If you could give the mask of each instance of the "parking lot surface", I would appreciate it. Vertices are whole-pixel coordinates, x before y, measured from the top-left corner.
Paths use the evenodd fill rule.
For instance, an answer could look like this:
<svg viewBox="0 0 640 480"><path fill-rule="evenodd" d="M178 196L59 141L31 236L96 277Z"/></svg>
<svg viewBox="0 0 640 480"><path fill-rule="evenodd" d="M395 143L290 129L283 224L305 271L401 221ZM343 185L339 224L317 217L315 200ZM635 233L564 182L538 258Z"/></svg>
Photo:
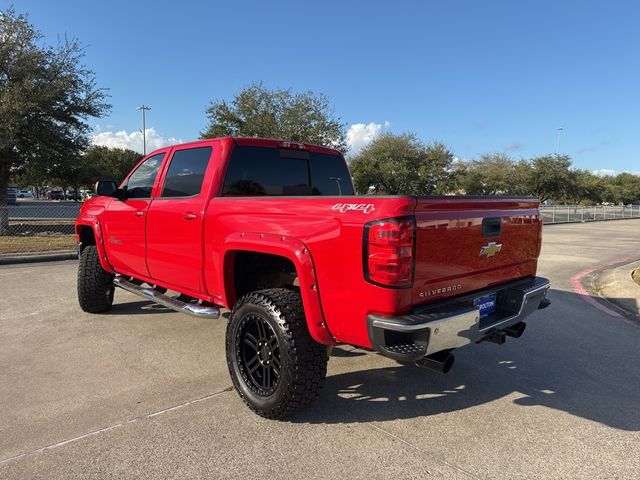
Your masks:
<svg viewBox="0 0 640 480"><path fill-rule="evenodd" d="M446 376L401 365L378 355L349 347L337 348L329 363L328 381L313 407L284 422L264 420L248 412L231 387L224 356L224 322L196 319L162 309L123 291L116 291L116 305L108 315L83 314L76 302L74 261L0 267L0 479L143 478L336 478L559 479L639 478L640 467L640 327L631 321L606 315L574 294L571 279L577 272L624 257L640 257L640 219L586 224L553 225L545 228L539 274L552 280L551 307L532 315L523 338L502 345L482 344L458 350L454 369Z"/></svg>

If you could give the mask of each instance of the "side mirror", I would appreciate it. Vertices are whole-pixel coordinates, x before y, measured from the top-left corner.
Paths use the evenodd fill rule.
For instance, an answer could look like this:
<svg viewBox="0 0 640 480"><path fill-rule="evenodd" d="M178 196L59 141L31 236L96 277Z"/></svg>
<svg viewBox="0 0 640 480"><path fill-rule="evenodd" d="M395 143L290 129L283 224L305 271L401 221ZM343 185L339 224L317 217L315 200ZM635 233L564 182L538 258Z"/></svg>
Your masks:
<svg viewBox="0 0 640 480"><path fill-rule="evenodd" d="M107 180L99 180L95 185L95 194L98 196L113 196L117 189L117 185L115 181Z"/></svg>
<svg viewBox="0 0 640 480"><path fill-rule="evenodd" d="M113 194L111 196L121 201L126 201L128 197L126 187L122 189L118 188L117 188Z"/></svg>

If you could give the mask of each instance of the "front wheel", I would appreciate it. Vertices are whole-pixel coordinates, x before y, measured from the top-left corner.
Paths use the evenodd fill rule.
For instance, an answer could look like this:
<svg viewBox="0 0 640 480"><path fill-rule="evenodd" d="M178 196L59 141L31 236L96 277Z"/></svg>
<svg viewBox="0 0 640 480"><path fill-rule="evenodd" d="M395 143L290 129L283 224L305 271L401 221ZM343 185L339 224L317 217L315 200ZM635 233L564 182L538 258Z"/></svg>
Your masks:
<svg viewBox="0 0 640 480"><path fill-rule="evenodd" d="M109 273L103 269L100 263L98 251L96 245L88 245L82 251L78 270L77 287L79 304L83 311L91 313L102 313L110 310L113 302L115 288L113 284L114 275Z"/></svg>
<svg viewBox="0 0 640 480"><path fill-rule="evenodd" d="M257 291L243 296L233 308L226 334L226 352L228 368L235 387L245 404L258 415L272 419L281 418L311 404L316 397L324 381L328 358L326 347L315 342L309 334L299 293L280 288Z"/></svg>

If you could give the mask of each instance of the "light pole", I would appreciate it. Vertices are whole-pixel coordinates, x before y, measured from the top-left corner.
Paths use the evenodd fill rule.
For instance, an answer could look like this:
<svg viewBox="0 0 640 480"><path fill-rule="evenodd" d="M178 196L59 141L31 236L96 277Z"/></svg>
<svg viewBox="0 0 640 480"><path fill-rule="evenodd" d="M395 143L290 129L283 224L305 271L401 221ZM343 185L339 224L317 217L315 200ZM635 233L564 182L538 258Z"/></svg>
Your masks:
<svg viewBox="0 0 640 480"><path fill-rule="evenodd" d="M330 180L334 180L336 183L338 191L338 195L342 197L341 182L342 179L338 177L329 177Z"/></svg>
<svg viewBox="0 0 640 480"><path fill-rule="evenodd" d="M141 106L136 109L141 110L142 114L142 126L143 148L143 156L146 156L146 137L145 116L145 111L150 110L151 110L151 108L142 104Z"/></svg>
<svg viewBox="0 0 640 480"><path fill-rule="evenodd" d="M559 128L557 128L557 138L556 153L557 157L559 155L560 147L560 138L563 131L563 128L561 127Z"/></svg>

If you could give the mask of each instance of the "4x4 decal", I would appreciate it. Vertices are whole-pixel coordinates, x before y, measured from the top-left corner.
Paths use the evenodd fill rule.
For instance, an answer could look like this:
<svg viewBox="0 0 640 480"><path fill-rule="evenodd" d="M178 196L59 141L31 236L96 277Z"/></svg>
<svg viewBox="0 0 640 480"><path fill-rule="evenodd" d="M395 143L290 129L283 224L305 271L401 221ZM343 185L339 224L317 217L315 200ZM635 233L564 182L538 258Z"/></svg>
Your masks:
<svg viewBox="0 0 640 480"><path fill-rule="evenodd" d="M375 211L375 205L370 203L368 204L343 203L339 203L332 206L332 210L340 213L344 213L348 211L360 211L365 214L371 213Z"/></svg>

